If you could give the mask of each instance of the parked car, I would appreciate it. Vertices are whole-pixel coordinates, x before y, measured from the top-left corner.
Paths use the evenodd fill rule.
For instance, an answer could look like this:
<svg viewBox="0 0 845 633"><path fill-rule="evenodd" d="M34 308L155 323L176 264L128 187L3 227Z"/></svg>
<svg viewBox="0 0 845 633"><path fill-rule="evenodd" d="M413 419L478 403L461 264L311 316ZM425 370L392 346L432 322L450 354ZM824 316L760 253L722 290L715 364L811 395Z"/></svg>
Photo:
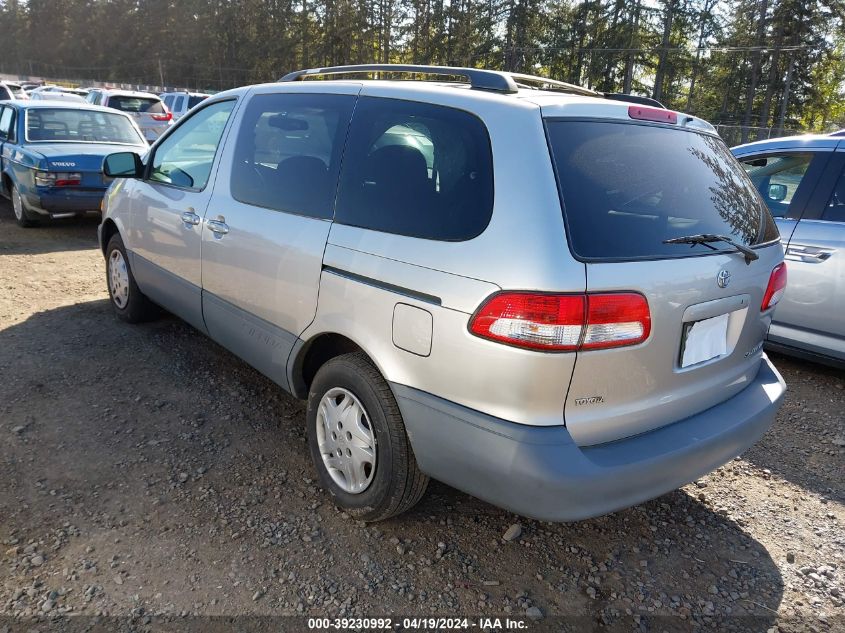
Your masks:
<svg viewBox="0 0 845 633"><path fill-rule="evenodd" d="M177 121L191 109L209 97L210 95L204 93L188 92L172 92L170 93L163 93L159 96L163 101L170 112L172 113L174 121Z"/></svg>
<svg viewBox="0 0 845 633"><path fill-rule="evenodd" d="M27 94L18 83L5 81L0 81L0 101L17 99L21 100L25 100L29 98Z"/></svg>
<svg viewBox="0 0 845 633"><path fill-rule="evenodd" d="M132 91L94 88L90 90L86 98L89 103L117 109L130 115L135 119L144 136L149 142L153 142L167 130L173 123L173 116L158 96L150 93Z"/></svg>
<svg viewBox="0 0 845 633"><path fill-rule="evenodd" d="M41 101L65 102L78 103L85 103L85 98L81 96L74 91L57 86L45 86L35 89L29 93L29 99Z"/></svg>
<svg viewBox="0 0 845 633"><path fill-rule="evenodd" d="M91 212L99 212L101 201L109 182L102 174L103 157L119 149L145 151L147 145L131 117L114 111L94 106L42 100L0 102L0 194L11 200L15 217L19 225L26 227L33 226L41 220L69 217Z"/></svg>
<svg viewBox="0 0 845 633"><path fill-rule="evenodd" d="M217 93L195 108L146 154L116 153L105 160L105 174L120 179L107 194L99 237L106 261L108 290L116 316L131 323L155 316L156 304L180 316L300 398L307 399L307 437L319 480L338 505L362 520L379 520L402 512L418 501L430 476L511 511L546 520L573 520L603 514L658 496L698 477L735 457L767 431L783 398L785 384L762 350L762 341L786 280L777 226L750 181L709 123L665 109L607 99L600 93L540 78L473 69L378 65L298 71L278 82ZM366 71L409 72L451 76L454 81L300 81Z"/></svg>
<svg viewBox="0 0 845 633"><path fill-rule="evenodd" d="M755 142L733 148L732 152L740 160L771 211L786 242L786 258L789 262L791 282L777 310L766 338L766 345L773 350L840 367L845 365L845 230L845 139L836 135L807 135Z"/></svg>

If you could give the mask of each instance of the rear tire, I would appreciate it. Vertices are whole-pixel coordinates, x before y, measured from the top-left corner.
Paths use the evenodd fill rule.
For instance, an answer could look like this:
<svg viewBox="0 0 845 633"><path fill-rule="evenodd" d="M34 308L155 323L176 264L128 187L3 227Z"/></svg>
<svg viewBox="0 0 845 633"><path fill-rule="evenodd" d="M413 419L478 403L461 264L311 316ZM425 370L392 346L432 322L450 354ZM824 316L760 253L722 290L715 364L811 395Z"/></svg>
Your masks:
<svg viewBox="0 0 845 633"><path fill-rule="evenodd" d="M129 323L138 323L150 320L159 315L159 309L140 290L135 281L121 236L117 233L109 240L106 250L106 280L112 307L116 316L120 319Z"/></svg>
<svg viewBox="0 0 845 633"><path fill-rule="evenodd" d="M32 219L16 186L10 184L10 197L15 218L18 225L24 228L30 228L38 225L37 221Z"/></svg>
<svg viewBox="0 0 845 633"><path fill-rule="evenodd" d="M418 467L405 428L400 411L390 387L365 353L357 352L337 357L329 361L318 370L309 392L307 412L307 435L312 458L322 485L332 497L336 505L358 519L370 522L384 520L408 510L418 502L425 492L429 479ZM365 445L367 436L371 441L370 471L366 464L349 478L350 461L338 461L338 453L343 456L351 449L350 460ZM345 416L334 415L335 425L331 424L332 404L352 413ZM347 436L350 442L332 441L330 435Z"/></svg>

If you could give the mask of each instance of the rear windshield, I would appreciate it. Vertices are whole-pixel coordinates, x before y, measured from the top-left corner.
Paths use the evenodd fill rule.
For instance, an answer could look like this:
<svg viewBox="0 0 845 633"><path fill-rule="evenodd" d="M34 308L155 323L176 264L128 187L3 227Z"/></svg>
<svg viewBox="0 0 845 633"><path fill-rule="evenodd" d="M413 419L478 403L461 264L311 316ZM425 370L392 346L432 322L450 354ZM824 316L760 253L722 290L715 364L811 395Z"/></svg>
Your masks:
<svg viewBox="0 0 845 633"><path fill-rule="evenodd" d="M137 145L146 143L140 137L130 119L123 115L104 112L75 109L47 108L32 108L27 111L26 122L26 139L32 142L44 141L55 142L95 142L132 144Z"/></svg>
<svg viewBox="0 0 845 633"><path fill-rule="evenodd" d="M192 108L208 98L207 96L189 96L188 101L188 109Z"/></svg>
<svg viewBox="0 0 845 633"><path fill-rule="evenodd" d="M163 104L160 99L148 97L142 97L115 95L109 97L108 106L121 111L132 113L140 113L161 114L165 113Z"/></svg>
<svg viewBox="0 0 845 633"><path fill-rule="evenodd" d="M777 239L778 232L769 212L743 170L720 139L703 134L651 125L609 122L552 120L547 123L549 140L557 174L571 248L577 257L604 260L670 258L714 252L707 246L729 251L726 245L663 244L666 239L704 233L726 235L745 245L756 245Z"/></svg>

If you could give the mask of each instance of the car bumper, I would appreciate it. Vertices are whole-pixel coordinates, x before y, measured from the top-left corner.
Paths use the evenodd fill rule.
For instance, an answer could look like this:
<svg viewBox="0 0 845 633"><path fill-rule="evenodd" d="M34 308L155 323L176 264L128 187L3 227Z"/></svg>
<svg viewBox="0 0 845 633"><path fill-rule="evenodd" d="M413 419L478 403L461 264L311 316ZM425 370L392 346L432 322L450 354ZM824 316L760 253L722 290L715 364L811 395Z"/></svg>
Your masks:
<svg viewBox="0 0 845 633"><path fill-rule="evenodd" d="M733 459L758 440L771 425L785 393L785 382L765 355L756 378L746 389L728 400L701 413L647 433L599 445L584 447L575 444L565 427L531 427L501 420L402 385L392 384L420 469L434 478L491 503L522 515L548 521L572 521L602 515L652 499L694 480Z"/></svg>
<svg viewBox="0 0 845 633"><path fill-rule="evenodd" d="M101 205L106 189L98 190L75 190L69 189L60 193L41 194L29 198L27 207L30 211L44 216L59 217L89 213L95 213L100 212Z"/></svg>

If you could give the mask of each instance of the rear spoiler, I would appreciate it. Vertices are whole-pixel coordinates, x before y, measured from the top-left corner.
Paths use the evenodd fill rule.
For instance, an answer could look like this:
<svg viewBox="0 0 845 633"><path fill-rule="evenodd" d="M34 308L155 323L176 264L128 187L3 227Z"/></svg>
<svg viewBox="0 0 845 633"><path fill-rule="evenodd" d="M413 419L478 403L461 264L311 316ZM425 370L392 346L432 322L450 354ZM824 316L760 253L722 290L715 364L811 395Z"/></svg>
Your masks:
<svg viewBox="0 0 845 633"><path fill-rule="evenodd" d="M665 109L667 108L660 102L652 98L641 96L622 93L603 93L604 98L619 101L632 103Z"/></svg>

